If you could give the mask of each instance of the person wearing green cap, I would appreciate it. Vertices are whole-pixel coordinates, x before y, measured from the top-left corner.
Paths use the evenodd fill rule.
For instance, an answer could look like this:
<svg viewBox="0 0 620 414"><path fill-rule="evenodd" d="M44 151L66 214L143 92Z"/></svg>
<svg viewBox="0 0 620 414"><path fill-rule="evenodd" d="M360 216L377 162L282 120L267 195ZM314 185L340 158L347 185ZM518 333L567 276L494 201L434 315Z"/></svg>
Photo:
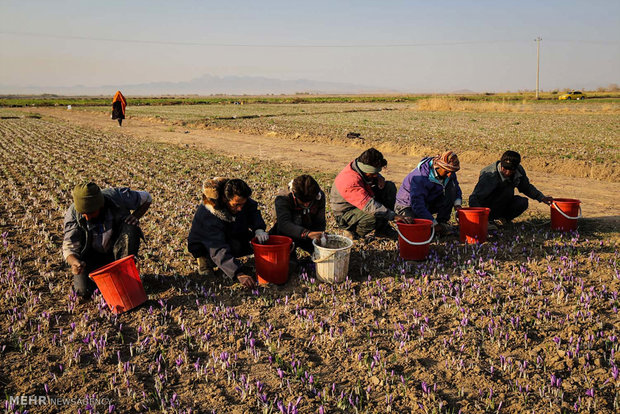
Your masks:
<svg viewBox="0 0 620 414"><path fill-rule="evenodd" d="M113 188L101 190L94 182L76 185L72 193L74 203L67 209L64 219L64 235L62 247L63 256L71 268L74 290L80 296L89 298L97 286L88 276L93 270L124 257L137 254L143 234L139 226L139 220L147 211L152 201L150 194L144 191L134 191L127 188Z"/></svg>
<svg viewBox="0 0 620 414"><path fill-rule="evenodd" d="M375 229L375 236L397 239L397 232L390 226L389 221L394 221L412 222L411 218L395 214L394 209L396 194L396 187L394 183L385 179L379 172L388 164L382 153L371 147L346 166L336 177L330 193L330 202L333 214L337 224L344 232L345 236L354 239L362 238Z"/></svg>

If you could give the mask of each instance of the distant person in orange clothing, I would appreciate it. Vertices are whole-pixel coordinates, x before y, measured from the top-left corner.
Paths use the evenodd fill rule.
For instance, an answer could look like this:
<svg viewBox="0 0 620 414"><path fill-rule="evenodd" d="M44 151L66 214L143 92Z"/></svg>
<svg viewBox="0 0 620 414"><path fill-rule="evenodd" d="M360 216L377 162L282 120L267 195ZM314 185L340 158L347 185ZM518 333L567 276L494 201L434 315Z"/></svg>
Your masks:
<svg viewBox="0 0 620 414"><path fill-rule="evenodd" d="M112 106L113 106L112 113L112 119L117 119L119 126L121 128L123 119L125 119L125 110L127 103L125 98L121 92L117 91L114 96Z"/></svg>

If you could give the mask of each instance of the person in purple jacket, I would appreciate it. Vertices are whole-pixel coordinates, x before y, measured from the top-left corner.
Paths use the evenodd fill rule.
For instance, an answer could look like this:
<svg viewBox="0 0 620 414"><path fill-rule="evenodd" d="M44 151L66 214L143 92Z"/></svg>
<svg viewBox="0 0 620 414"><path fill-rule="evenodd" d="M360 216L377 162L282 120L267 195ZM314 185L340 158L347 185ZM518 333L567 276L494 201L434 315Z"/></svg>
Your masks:
<svg viewBox="0 0 620 414"><path fill-rule="evenodd" d="M460 163L456 154L452 151L447 151L434 157L426 157L422 159L415 169L406 176L396 196L395 210L396 214L417 218L432 220L437 234L447 234L450 228L448 224L453 206L455 210L461 209L462 199L462 193L455 173L460 169ZM432 215L437 214L435 219Z"/></svg>

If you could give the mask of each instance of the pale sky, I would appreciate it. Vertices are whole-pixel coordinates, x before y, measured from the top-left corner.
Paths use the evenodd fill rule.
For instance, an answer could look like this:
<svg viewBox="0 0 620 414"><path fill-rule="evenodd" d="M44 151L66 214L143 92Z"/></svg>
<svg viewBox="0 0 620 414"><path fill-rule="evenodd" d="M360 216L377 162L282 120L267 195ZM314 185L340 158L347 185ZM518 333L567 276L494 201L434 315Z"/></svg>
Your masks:
<svg viewBox="0 0 620 414"><path fill-rule="evenodd" d="M362 0L262 1L154 1L0 0L0 84L17 88L21 86L58 86L122 84L187 81L205 75L228 76L261 76L279 79L301 79L352 83L408 92L447 92L467 88L479 92L534 89L536 76L536 37L541 36L541 88L592 88L620 82L620 1L523 0L519 1L488 0L366 1Z"/></svg>

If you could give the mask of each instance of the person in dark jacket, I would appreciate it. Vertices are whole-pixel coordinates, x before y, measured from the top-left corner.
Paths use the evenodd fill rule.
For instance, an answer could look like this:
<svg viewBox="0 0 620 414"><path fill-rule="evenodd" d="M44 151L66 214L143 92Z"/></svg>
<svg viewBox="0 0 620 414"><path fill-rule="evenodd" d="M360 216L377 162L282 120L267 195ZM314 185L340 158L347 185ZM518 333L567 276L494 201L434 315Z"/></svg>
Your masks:
<svg viewBox="0 0 620 414"><path fill-rule="evenodd" d="M148 209L152 201L150 194L144 191L133 191L128 188L113 188L101 190L95 183L78 184L73 191L73 204L67 209L64 219L64 235L62 249L64 258L71 267L74 291L80 296L89 298L97 286L88 276L91 271L129 255L136 255L143 235L139 225L139 220Z"/></svg>
<svg viewBox="0 0 620 414"><path fill-rule="evenodd" d="M188 239L188 251L197 259L199 274L206 276L213 274L213 268L217 266L227 276L231 278L236 277L243 286L248 287L256 286L252 276L246 274L237 258L252 254L251 239L256 236L258 242L262 243L268 240L268 235L265 230L266 225L259 210L257 202L250 198L252 192L248 185L241 179L214 178L203 183L203 203L199 205L194 216Z"/></svg>
<svg viewBox="0 0 620 414"><path fill-rule="evenodd" d="M462 192L459 185L456 173L460 168L460 163L457 155L451 151L447 151L434 157L427 157L422 159L415 169L406 176L396 196L395 211L400 214L410 217L432 220L437 234L444 234L450 230L448 224L453 208L457 210L461 208L462 200ZM437 214L436 220L432 214Z"/></svg>
<svg viewBox="0 0 620 414"><path fill-rule="evenodd" d="M112 119L117 119L119 126L121 128L123 119L125 119L125 110L127 103L125 98L121 92L117 91L114 96L112 106L113 106L112 113Z"/></svg>
<svg viewBox="0 0 620 414"><path fill-rule="evenodd" d="M374 148L370 148L346 166L336 177L330 193L330 202L333 214L338 226L344 230L345 236L354 239L362 238L375 229L376 236L395 239L397 235L396 231L388 224L391 220L410 222L409 218L397 214L393 211L396 193L396 187L394 183L385 179L379 172L388 164L383 154Z"/></svg>
<svg viewBox="0 0 620 414"><path fill-rule="evenodd" d="M325 209L325 195L314 178L309 175L300 175L290 182L288 191L283 191L275 197L275 203L276 221L269 234L286 236L291 238L296 246L310 253L314 250L312 240L321 238L326 228ZM291 263L294 269L298 264L296 253L291 251Z"/></svg>
<svg viewBox="0 0 620 414"><path fill-rule="evenodd" d="M478 182L469 198L469 206L474 207L490 207L489 220L498 220L505 224L509 224L515 218L525 212L528 207L528 199L514 194L514 189L517 188L520 192L533 199L546 204L552 204L553 197L546 196L530 183L524 169L520 164L521 160L520 154L514 151L506 151L499 161L495 162L481 170ZM490 229L497 228L493 223L489 223Z"/></svg>

